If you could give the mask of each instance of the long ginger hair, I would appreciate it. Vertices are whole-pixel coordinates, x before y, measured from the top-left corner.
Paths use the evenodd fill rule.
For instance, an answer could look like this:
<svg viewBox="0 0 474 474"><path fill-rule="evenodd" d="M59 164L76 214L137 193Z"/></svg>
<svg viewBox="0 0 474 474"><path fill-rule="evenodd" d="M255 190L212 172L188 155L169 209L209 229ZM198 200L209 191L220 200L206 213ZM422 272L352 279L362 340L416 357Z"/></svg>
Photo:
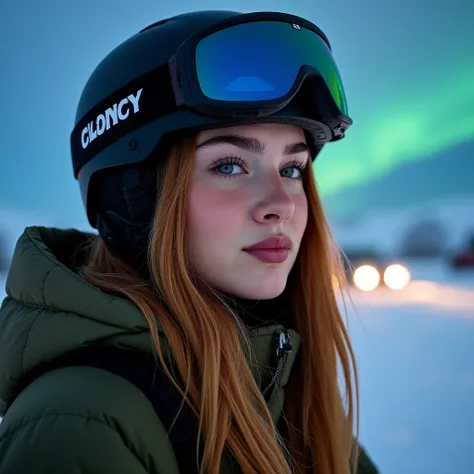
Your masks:
<svg viewBox="0 0 474 474"><path fill-rule="evenodd" d="M148 322L153 346L158 362L199 420L198 444L203 441L201 455L196 451L201 473L218 474L224 449L229 450L243 472L250 474L310 474L348 474L357 445L352 432L357 424L358 386L354 354L339 307L334 282L335 276L342 289L344 278L339 250L330 232L323 210L312 171L305 175L304 182L309 208L308 223L290 280L294 324L301 337L299 360L285 389L284 428L280 433L274 425L268 408L255 380L249 359L249 339L237 317L218 293L196 277L189 266L186 249L186 219L196 142L189 138L175 144L169 153L158 184L160 189L150 233L148 255L151 278L146 282L128 265L117 257L100 238L95 239L88 264L81 270L87 281L107 292L118 294L136 304ZM157 330L164 331L172 354L173 362L179 373L177 378L161 345ZM338 373L342 374L343 392L338 381Z"/></svg>

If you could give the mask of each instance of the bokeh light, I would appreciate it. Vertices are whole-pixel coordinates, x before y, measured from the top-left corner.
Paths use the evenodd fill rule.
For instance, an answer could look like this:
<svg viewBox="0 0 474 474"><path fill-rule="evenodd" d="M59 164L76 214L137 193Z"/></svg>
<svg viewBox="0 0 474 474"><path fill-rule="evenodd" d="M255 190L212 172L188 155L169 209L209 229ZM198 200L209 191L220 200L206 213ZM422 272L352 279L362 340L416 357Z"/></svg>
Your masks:
<svg viewBox="0 0 474 474"><path fill-rule="evenodd" d="M385 270L383 278L386 286L393 290L400 290L406 287L410 283L411 277L410 273L407 268L400 264L392 264Z"/></svg>
<svg viewBox="0 0 474 474"><path fill-rule="evenodd" d="M370 265L363 265L358 267L354 273L354 283L356 287L363 291L371 291L378 287L381 279L380 274L376 268Z"/></svg>

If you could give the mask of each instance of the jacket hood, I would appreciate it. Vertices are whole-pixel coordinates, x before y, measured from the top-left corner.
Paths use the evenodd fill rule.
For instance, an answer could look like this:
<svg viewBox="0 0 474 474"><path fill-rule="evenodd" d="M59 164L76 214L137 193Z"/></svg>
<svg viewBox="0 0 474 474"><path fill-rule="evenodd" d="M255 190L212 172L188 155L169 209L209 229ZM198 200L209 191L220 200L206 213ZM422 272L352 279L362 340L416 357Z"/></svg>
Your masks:
<svg viewBox="0 0 474 474"><path fill-rule="evenodd" d="M7 405L16 395L24 375L51 361L77 349L96 344L106 346L151 352L151 345L147 323L139 309L132 303L124 299L110 295L89 284L74 271L73 260L81 260L80 249L96 237L92 234L82 233L76 230L63 230L39 227L28 227L17 242L6 284L6 296L0 310L0 413L4 412Z"/></svg>
<svg viewBox="0 0 474 474"><path fill-rule="evenodd" d="M76 269L86 262L88 244L98 236L72 229L64 230L42 227L27 227L17 242L6 284L6 296L0 310L0 415L4 414L6 409L21 390L26 376L44 365L80 348L93 347L115 348L152 353L152 346L148 324L138 307L130 301L107 293L91 285L82 278ZM273 348L272 343L277 326L260 328L252 333L259 363L269 364ZM293 352L287 361L283 383L287 380L299 346L299 335L292 330ZM158 324L158 330L165 355L167 342L163 329Z"/></svg>

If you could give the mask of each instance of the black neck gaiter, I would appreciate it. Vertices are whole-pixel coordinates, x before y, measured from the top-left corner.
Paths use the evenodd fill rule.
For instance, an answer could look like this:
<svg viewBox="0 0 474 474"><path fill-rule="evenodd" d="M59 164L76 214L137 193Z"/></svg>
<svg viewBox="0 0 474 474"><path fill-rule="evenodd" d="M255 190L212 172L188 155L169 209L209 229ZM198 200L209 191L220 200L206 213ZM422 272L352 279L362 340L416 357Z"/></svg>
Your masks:
<svg viewBox="0 0 474 474"><path fill-rule="evenodd" d="M282 294L275 298L267 300L255 300L239 298L227 295L226 298L232 308L235 309L242 322L250 329L277 324L281 325L286 329L294 329L294 325L291 313L291 305L289 291L285 289Z"/></svg>

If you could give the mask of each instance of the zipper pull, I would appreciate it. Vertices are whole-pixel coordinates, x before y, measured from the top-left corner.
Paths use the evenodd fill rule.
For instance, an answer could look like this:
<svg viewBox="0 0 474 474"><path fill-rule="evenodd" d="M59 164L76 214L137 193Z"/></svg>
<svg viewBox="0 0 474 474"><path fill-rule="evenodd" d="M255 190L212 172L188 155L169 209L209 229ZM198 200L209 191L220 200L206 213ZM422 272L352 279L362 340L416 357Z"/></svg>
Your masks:
<svg viewBox="0 0 474 474"><path fill-rule="evenodd" d="M286 360L288 355L292 352L291 337L287 330L283 330L276 336L276 354L277 358L275 371L269 384L262 392L268 406L271 406L273 400L280 386Z"/></svg>
<svg viewBox="0 0 474 474"><path fill-rule="evenodd" d="M287 330L281 330L277 338L277 350L276 354L278 360L286 355L290 354L292 352L291 337L291 336Z"/></svg>

